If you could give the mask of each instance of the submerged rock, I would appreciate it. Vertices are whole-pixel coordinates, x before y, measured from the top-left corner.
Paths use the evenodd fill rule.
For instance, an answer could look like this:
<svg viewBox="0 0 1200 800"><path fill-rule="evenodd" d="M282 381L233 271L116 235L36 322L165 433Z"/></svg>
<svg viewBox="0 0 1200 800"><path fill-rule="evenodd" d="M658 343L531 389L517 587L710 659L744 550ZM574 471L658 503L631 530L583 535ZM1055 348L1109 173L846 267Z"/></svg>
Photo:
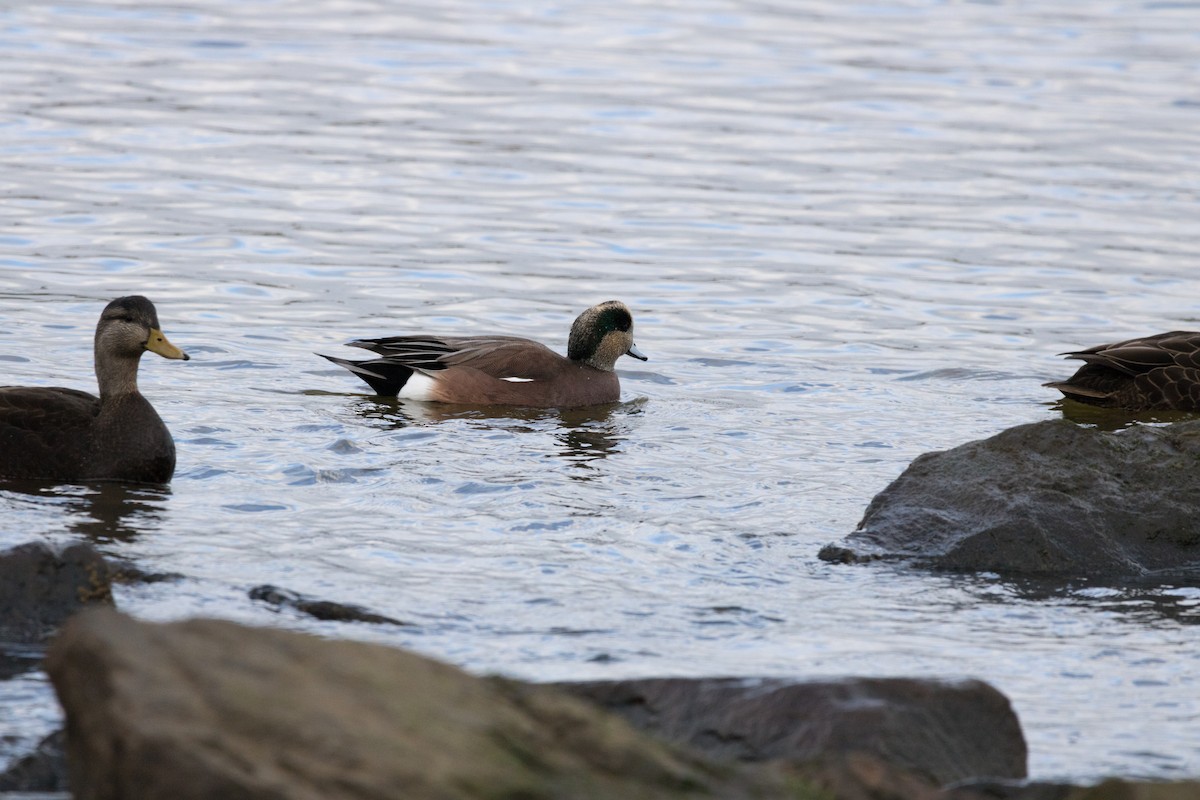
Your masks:
<svg viewBox="0 0 1200 800"><path fill-rule="evenodd" d="M408 623L373 612L360 606L318 599L289 590L271 585L262 585L249 590L249 598L281 608L289 607L323 621L337 621L360 622L379 624L408 625Z"/></svg>
<svg viewBox="0 0 1200 800"><path fill-rule="evenodd" d="M112 582L116 584L134 585L181 581L185 577L182 573L148 571L130 560L109 556L107 560L110 566Z"/></svg>
<svg viewBox="0 0 1200 800"><path fill-rule="evenodd" d="M910 558L935 568L1063 577L1199 579L1200 571L1200 421L1181 422L1162 427L1137 426L1114 433L1081 427L1063 419L1016 426L988 439L917 457L904 473L872 500L857 530L840 545L828 545L820 554L824 560L845 562L885 558Z"/></svg>
<svg viewBox="0 0 1200 800"><path fill-rule="evenodd" d="M717 757L754 761L785 759L808 761L837 754L865 753L896 766L920 774L940 785L980 777L1015 779L1026 777L1027 748L1018 720L1006 696L981 681L946 682L896 678L853 678L799 683L757 679L680 679L670 678L556 684L626 717L640 728Z"/></svg>
<svg viewBox="0 0 1200 800"><path fill-rule="evenodd" d="M46 665L67 716L68 764L76 800L231 798L407 798L521 798L531 800L602 798L780 798L801 796L799 779L774 768L719 764L640 734L622 720L553 688L471 676L455 668L397 649L209 620L164 624L140 623L113 611L94 611L71 620L49 650Z"/></svg>

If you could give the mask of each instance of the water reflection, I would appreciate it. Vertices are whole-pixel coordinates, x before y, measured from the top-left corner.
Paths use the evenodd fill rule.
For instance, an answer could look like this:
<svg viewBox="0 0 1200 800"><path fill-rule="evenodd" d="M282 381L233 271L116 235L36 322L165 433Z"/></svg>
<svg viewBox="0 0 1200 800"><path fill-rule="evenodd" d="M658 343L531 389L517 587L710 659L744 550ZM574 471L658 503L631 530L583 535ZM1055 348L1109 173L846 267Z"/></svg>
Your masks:
<svg viewBox="0 0 1200 800"><path fill-rule="evenodd" d="M169 487L100 482L88 484L51 486L44 484L21 482L6 482L0 490L0 497L18 503L55 506L60 509L65 529L97 543L127 542L150 529L156 528L162 520L165 504L172 492Z"/></svg>
<svg viewBox="0 0 1200 800"><path fill-rule="evenodd" d="M1152 625L1167 621L1182 625L1200 625L1200 576L1176 573L1172 575L1152 574L1139 578L1106 581L1098 579L1074 579L1067 581L1033 577L1007 578L989 586L987 576L976 576L963 587L980 602L1008 606L1015 600L1037 604L1052 602L1107 613L1117 614L1128 620Z"/></svg>
<svg viewBox="0 0 1200 800"><path fill-rule="evenodd" d="M550 409L496 406L473 406L424 403L381 397L368 397L352 408L355 413L377 429L399 429L416 426L435 425L458 420L469 420L509 432L532 433L550 431L557 446L554 454L586 470L591 463L618 451L627 434L626 421L629 416L641 414L645 399L570 409ZM577 472L571 476L586 481L592 476Z"/></svg>
<svg viewBox="0 0 1200 800"><path fill-rule="evenodd" d="M564 430L555 435L555 439L563 446L560 455L579 466L586 466L592 461L605 458L617 448L622 438L610 428L584 426L572 427L564 425Z"/></svg>
<svg viewBox="0 0 1200 800"><path fill-rule="evenodd" d="M1054 403L1052 409L1060 412L1065 419L1078 424L1092 426L1104 431L1115 431L1130 427L1137 423L1154 424L1167 424L1197 418L1197 414L1192 412L1166 410L1144 411L1137 412L1114 408L1099 407L1064 398Z"/></svg>

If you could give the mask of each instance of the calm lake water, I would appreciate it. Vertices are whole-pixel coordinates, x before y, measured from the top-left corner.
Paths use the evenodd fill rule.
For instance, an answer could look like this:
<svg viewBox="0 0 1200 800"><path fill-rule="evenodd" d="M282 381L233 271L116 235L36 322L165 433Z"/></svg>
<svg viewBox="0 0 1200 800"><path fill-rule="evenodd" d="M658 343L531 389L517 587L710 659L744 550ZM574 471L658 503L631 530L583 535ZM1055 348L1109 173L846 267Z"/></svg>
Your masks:
<svg viewBox="0 0 1200 800"><path fill-rule="evenodd" d="M372 0L10 3L0 14L0 383L93 387L90 340L101 307L115 296L141 292L156 301L165 332L193 361L144 358L140 383L176 436L180 464L169 490L69 487L39 495L0 491L0 545L86 540L175 581L119 588L119 606L154 621L204 614L405 646L471 669L537 680L673 675L982 677L1012 697L1027 734L1033 776L1090 781L1109 775L1200 776L1200 588L1123 590L1077 585L1050 596L992 576L935 575L892 567L835 567L816 560L819 547L852 531L868 501L916 456L1059 414L1040 382L1070 374L1058 351L1199 323L1200 2L614 2L443 0L423 6ZM647 363L622 360L623 403L590 411L494 414L406 405L370 397L357 379L312 354L361 355L340 346L351 338L421 332L518 332L561 349L577 312L610 297L629 303ZM0 683L0 763L62 723L44 674ZM264 582L373 609L412 627L325 624L249 600L247 590Z"/></svg>

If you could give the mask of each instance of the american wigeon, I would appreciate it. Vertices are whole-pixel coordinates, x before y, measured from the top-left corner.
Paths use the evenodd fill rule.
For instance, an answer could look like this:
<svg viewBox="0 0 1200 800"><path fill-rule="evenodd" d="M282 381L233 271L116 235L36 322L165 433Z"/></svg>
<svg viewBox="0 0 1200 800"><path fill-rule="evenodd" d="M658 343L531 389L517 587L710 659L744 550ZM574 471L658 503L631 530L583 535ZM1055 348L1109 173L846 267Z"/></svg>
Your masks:
<svg viewBox="0 0 1200 800"><path fill-rule="evenodd" d="M1075 374L1065 381L1045 383L1047 387L1058 389L1068 398L1092 405L1133 411L1158 410L1200 411L1200 332L1175 331L1147 337L1108 344L1062 355L1087 362Z"/></svg>
<svg viewBox="0 0 1200 800"><path fill-rule="evenodd" d="M619 382L613 366L621 355L647 360L634 344L632 315L626 305L613 299L585 310L572 325L566 358L537 342L513 336L404 336L356 340L348 344L375 352L380 358L358 361L322 356L359 376L381 395L424 401L476 405L502 405L567 408L613 402L619 400Z"/></svg>
<svg viewBox="0 0 1200 800"><path fill-rule="evenodd" d="M115 299L104 308L95 332L94 359L100 397L79 390L53 387L0 387L0 478L63 481L115 480L164 484L172 477L175 465L175 448L171 434L151 404L138 392L137 373L141 355L148 350L169 359L189 360L187 355L164 338L154 305L145 297L131 296Z"/></svg>

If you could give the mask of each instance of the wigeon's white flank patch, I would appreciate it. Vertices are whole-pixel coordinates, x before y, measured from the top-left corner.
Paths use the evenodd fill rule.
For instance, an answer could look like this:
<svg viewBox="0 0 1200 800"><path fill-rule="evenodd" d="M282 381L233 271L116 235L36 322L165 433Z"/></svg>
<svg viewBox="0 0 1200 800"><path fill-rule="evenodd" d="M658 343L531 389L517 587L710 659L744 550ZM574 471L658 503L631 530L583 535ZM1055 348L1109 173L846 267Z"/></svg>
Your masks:
<svg viewBox="0 0 1200 800"><path fill-rule="evenodd" d="M505 377L500 379L502 380L516 383L533 382L534 379L518 377Z"/></svg>
<svg viewBox="0 0 1200 800"><path fill-rule="evenodd" d="M433 399L433 391L435 383L435 379L419 371L414 371L398 392L397 398L421 401L429 401Z"/></svg>

